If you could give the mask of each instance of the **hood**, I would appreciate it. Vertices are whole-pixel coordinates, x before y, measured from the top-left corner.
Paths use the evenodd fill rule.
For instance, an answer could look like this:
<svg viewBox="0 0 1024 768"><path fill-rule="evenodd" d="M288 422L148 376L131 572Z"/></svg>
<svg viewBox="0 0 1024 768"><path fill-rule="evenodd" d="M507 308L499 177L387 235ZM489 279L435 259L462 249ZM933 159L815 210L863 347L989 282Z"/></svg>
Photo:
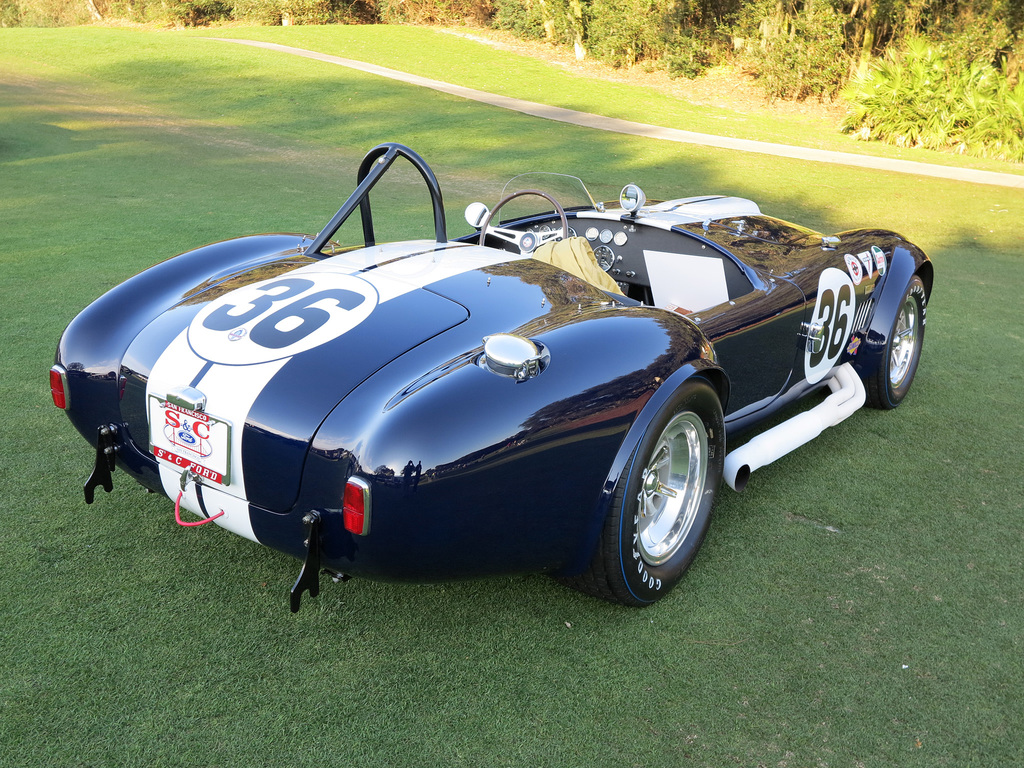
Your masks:
<svg viewBox="0 0 1024 768"><path fill-rule="evenodd" d="M153 321L131 344L124 365L129 382L122 407L126 423L148 423L147 435L131 434L140 445L147 437L160 462L165 489L191 461L205 468L219 490L274 511L287 511L295 501L309 442L328 413L355 387L400 355L468 319L468 308L427 288L435 282L517 257L509 253L460 244L416 242L359 249L299 267L251 269L185 300ZM207 448L210 459L196 457Z"/></svg>

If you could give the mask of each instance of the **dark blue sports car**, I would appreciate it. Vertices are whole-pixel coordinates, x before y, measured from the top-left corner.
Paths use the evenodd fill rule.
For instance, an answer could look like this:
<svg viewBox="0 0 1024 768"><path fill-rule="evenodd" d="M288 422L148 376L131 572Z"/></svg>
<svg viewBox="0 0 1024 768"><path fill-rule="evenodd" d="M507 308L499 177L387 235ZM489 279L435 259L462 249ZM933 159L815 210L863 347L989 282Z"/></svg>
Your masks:
<svg viewBox="0 0 1024 768"><path fill-rule="evenodd" d="M639 187L627 184L617 204L597 204L572 177L527 174L491 209L474 203L465 214L477 233L449 242L441 193L433 172L417 154L396 143L372 149L359 168L356 189L319 235L265 234L215 243L167 260L124 282L84 310L63 333L50 376L54 401L95 449L95 467L84 491L90 503L96 486L111 490L114 467L170 499L198 525L209 521L304 561L290 598L295 611L303 591L318 594L320 572L385 580L435 580L542 571L594 596L637 607L659 600L679 581L705 536L721 481L740 491L754 470L795 449L864 405L892 409L906 397L920 360L933 267L923 251L893 232L867 228L828 236L764 215L752 201L715 195L649 202ZM421 174L432 201L434 239L377 244L369 192L399 157ZM785 406L823 389L830 392L794 417L758 435L757 426ZM335 238L342 224L357 211L361 232L355 245ZM499 216L511 200L536 202L527 215ZM580 191L569 200L548 191L569 181ZM730 454L734 436L749 429L754 436Z"/></svg>

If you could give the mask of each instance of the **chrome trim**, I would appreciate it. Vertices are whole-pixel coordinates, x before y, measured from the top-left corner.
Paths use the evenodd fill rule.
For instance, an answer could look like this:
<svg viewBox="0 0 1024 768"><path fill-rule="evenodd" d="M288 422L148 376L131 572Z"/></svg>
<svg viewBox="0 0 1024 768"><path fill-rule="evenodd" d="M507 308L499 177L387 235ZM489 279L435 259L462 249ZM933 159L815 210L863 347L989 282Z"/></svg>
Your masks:
<svg viewBox="0 0 1024 768"><path fill-rule="evenodd" d="M550 354L543 345L516 334L498 333L485 337L483 354L480 359L480 365L493 373L520 381L524 381L539 375L546 367L550 359Z"/></svg>
<svg viewBox="0 0 1024 768"><path fill-rule="evenodd" d="M907 297L898 314L891 343L891 348L889 366L889 377L890 385L895 389L903 384L912 367L919 340L919 319L918 304L912 292Z"/></svg>
<svg viewBox="0 0 1024 768"><path fill-rule="evenodd" d="M638 496L637 548L645 563L659 566L674 556L690 532L696 519L707 483L709 440L707 431L700 417L688 410L674 417L664 429L646 466L642 471Z"/></svg>
<svg viewBox="0 0 1024 768"><path fill-rule="evenodd" d="M196 412L204 412L207 404L207 398L205 394L196 388L188 386L176 387L168 391L165 398L166 401L182 408Z"/></svg>
<svg viewBox="0 0 1024 768"><path fill-rule="evenodd" d="M802 331L806 338L806 351L815 354L819 353L824 348L825 342L825 334L826 330L824 325L820 323L802 323Z"/></svg>
<svg viewBox="0 0 1024 768"><path fill-rule="evenodd" d="M631 214L636 214L646 203L647 198L642 189L637 184L628 184L620 191L619 201L620 207Z"/></svg>
<svg viewBox="0 0 1024 768"><path fill-rule="evenodd" d="M867 330L868 323L874 306L875 298L869 298L858 306L854 319L853 326L853 332Z"/></svg>

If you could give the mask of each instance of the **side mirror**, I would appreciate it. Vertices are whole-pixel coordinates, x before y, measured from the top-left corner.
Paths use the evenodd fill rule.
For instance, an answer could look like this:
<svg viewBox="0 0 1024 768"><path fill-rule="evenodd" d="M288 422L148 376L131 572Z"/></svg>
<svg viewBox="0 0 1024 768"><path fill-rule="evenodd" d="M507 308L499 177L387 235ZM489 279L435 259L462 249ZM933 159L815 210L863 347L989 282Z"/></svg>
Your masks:
<svg viewBox="0 0 1024 768"><path fill-rule="evenodd" d="M628 184L623 189L620 194L619 202L621 207L630 214L635 214L646 204L646 197L643 191L635 184Z"/></svg>
<svg viewBox="0 0 1024 768"><path fill-rule="evenodd" d="M465 213L465 219L469 225L478 230L487 218L490 212L488 208L485 204L478 202L474 202L467 206Z"/></svg>

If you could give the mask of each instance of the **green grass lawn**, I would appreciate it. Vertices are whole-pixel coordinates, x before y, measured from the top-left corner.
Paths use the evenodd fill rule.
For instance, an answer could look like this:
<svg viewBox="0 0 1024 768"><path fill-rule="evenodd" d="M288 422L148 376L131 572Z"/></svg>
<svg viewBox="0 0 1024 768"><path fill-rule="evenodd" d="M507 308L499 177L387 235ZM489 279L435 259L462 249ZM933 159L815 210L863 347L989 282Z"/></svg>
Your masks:
<svg viewBox="0 0 1024 768"><path fill-rule="evenodd" d="M866 766L1011 766L1024 761L1024 611L1022 465L1024 330L1022 326L1024 192L655 142L551 123L308 60L201 39L199 34L129 30L2 30L0 34L0 437L0 766ZM652 198L715 192L752 197L768 213L830 232L871 225L895 229L927 250L937 265L924 357L914 390L896 413L862 411L803 450L755 473L745 494L723 490L711 533L693 568L670 598L645 611L619 608L577 595L538 575L439 585L326 584L292 616L285 600L299 562L219 530L177 528L169 500L145 493L117 472L114 491L85 506L79 488L91 465L90 451L48 399L46 376L60 331L87 302L135 272L180 251L211 241L257 231L317 231L347 195L364 151L384 140L400 140L422 153L441 179L453 232L462 231L461 206L476 198L493 204L504 180L521 171L550 170L579 174L602 196L613 197L627 180L640 183ZM625 117L686 115L684 128L709 131L718 119L650 93L636 94L430 30L344 27L216 30L216 34L271 39L526 98ZM400 179L381 193L408 211L420 210L420 187ZM823 146L843 140L804 125L787 142ZM784 123L765 123L746 137L786 141ZM422 235L418 219L393 225L394 236Z"/></svg>

